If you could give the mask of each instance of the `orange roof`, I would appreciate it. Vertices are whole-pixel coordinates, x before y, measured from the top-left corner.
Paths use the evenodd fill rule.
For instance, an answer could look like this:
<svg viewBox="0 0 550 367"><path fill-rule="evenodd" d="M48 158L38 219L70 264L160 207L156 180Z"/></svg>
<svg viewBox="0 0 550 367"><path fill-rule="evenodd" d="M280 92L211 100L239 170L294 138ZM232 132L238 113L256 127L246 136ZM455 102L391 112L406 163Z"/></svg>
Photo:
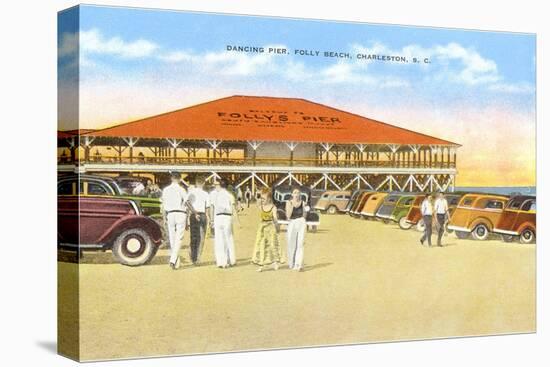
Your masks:
<svg viewBox="0 0 550 367"><path fill-rule="evenodd" d="M127 123L96 131L86 134L101 137L125 137L228 140L233 141L284 141L351 144L355 143L372 144L458 145L458 144L388 124L307 100L296 98L288 98L245 96L231 96Z"/></svg>
<svg viewBox="0 0 550 367"><path fill-rule="evenodd" d="M97 130L91 129L76 129L74 130L63 130L65 131L58 130L57 134L58 138L69 138L74 136L81 135L89 133L96 131Z"/></svg>

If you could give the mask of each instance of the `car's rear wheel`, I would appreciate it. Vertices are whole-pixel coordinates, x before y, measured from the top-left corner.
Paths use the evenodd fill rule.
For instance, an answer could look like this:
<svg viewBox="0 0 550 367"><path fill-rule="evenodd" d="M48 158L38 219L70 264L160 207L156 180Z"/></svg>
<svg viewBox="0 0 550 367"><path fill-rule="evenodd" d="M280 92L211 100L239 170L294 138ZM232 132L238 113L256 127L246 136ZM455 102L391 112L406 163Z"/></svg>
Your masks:
<svg viewBox="0 0 550 367"><path fill-rule="evenodd" d="M535 233L533 230L529 229L526 229L522 231L520 235L520 242L523 244L530 244L535 242Z"/></svg>
<svg viewBox="0 0 550 367"><path fill-rule="evenodd" d="M410 229L413 225L411 223L407 222L407 218L406 217L402 217L399 221L398 223L400 228L406 230Z"/></svg>
<svg viewBox="0 0 550 367"><path fill-rule="evenodd" d="M416 226L416 230L420 232L424 232L425 230L425 225L423 219L421 219L417 222Z"/></svg>
<svg viewBox="0 0 550 367"><path fill-rule="evenodd" d="M474 229L472 233L474 239L479 240L486 240L489 236L489 231L488 227L484 224L478 224Z"/></svg>
<svg viewBox="0 0 550 367"><path fill-rule="evenodd" d="M460 231L455 231L455 234L458 239L468 239L470 235L470 232Z"/></svg>
<svg viewBox="0 0 550 367"><path fill-rule="evenodd" d="M517 236L512 235L508 235L504 234L501 236L503 241L507 243L511 243L511 242L515 241L516 237Z"/></svg>
<svg viewBox="0 0 550 367"><path fill-rule="evenodd" d="M133 266L137 266L145 264L151 260L156 255L157 247L153 242L149 234L145 230L138 228L123 231L116 239L112 248L113 255L118 262L124 265Z"/></svg>
<svg viewBox="0 0 550 367"><path fill-rule="evenodd" d="M331 206L327 209L327 213L333 215L337 213L337 208L335 206Z"/></svg>

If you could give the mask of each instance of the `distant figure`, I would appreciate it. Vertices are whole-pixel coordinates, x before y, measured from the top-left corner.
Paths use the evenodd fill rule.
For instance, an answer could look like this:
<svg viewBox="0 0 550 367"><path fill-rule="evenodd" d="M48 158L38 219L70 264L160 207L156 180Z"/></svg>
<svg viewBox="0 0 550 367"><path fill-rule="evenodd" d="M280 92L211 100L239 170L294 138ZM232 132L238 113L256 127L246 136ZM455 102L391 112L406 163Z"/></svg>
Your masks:
<svg viewBox="0 0 550 367"><path fill-rule="evenodd" d="M225 181L219 182L215 183L215 189L211 196L212 201L211 203L212 223L214 228L216 265L220 268L226 268L235 265L236 261L232 229L232 221L235 209L235 201L234 197L227 189L227 185Z"/></svg>
<svg viewBox="0 0 550 367"><path fill-rule="evenodd" d="M252 200L252 190L251 192L250 187L247 186L244 195L245 201L248 209L249 207L250 209L250 204Z"/></svg>
<svg viewBox="0 0 550 367"><path fill-rule="evenodd" d="M204 185L204 179L198 176L195 180L195 187L189 190L189 201L196 213L190 217L190 257L191 261L194 265L198 264L202 253L209 221L210 199L209 194L203 189Z"/></svg>
<svg viewBox="0 0 550 367"><path fill-rule="evenodd" d="M139 181L134 187L132 190L132 195L141 196L145 196L146 191L145 184L144 186L143 182Z"/></svg>
<svg viewBox="0 0 550 367"><path fill-rule="evenodd" d="M242 203L243 199L243 193L241 188L239 185L236 190L237 208L238 211L242 211L243 209Z"/></svg>
<svg viewBox="0 0 550 367"><path fill-rule="evenodd" d="M290 269L302 271L304 252L304 244L306 228L306 216L309 208L302 199L301 193L298 188L293 188L290 200L286 202L285 211L288 221L289 221L287 229L287 241L288 265Z"/></svg>
<svg viewBox="0 0 550 367"><path fill-rule="evenodd" d="M436 215L438 232L438 240L437 245L442 248L442 242L441 244L442 237L445 231L446 223L450 216L449 213L448 203L442 192L439 192L435 201L434 206L434 210Z"/></svg>
<svg viewBox="0 0 550 367"><path fill-rule="evenodd" d="M264 271L264 267L271 264L275 270L278 270L280 261L280 251L278 235L277 210L271 199L271 189L264 188L261 192L260 202L258 206L260 210L260 223L257 232L252 259L252 263L259 265L258 272Z"/></svg>
<svg viewBox="0 0 550 367"><path fill-rule="evenodd" d="M179 252L184 235L187 216L187 205L188 195L186 191L180 184L181 177L178 172L171 172L171 184L164 188L162 192L162 205L167 226L168 238L171 250L169 264L174 271L180 267L180 261Z"/></svg>
<svg viewBox="0 0 550 367"><path fill-rule="evenodd" d="M144 163L145 159L145 154L144 156L143 152L140 151L138 154L138 160L140 163Z"/></svg>
<svg viewBox="0 0 550 367"><path fill-rule="evenodd" d="M431 247L432 226L433 204L433 198L431 194L427 194L421 205L421 211L422 217L424 224L424 231L423 235L420 240L420 242L423 246L426 239L428 242L428 247Z"/></svg>

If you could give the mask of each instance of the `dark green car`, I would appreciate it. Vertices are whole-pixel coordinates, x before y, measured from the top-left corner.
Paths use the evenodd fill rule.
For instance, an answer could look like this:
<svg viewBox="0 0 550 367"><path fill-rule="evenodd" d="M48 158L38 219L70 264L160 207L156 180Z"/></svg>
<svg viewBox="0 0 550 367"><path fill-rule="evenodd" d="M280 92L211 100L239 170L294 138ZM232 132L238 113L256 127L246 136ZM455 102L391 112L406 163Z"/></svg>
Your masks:
<svg viewBox="0 0 550 367"><path fill-rule="evenodd" d="M418 195L414 194L409 195L404 195L400 197L395 206L391 214L390 219L393 221L398 223L401 229L410 229L412 226L412 224L406 222L406 218L410 208L412 205L415 199Z"/></svg>

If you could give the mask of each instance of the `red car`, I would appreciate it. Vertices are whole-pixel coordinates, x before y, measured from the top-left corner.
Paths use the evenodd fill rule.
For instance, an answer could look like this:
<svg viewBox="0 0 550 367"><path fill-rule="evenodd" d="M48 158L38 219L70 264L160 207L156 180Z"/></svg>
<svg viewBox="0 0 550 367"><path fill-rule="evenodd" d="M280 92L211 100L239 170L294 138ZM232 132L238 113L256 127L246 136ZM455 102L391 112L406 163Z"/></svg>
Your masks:
<svg viewBox="0 0 550 367"><path fill-rule="evenodd" d="M502 235L503 241L510 242L518 238L520 242L525 244L534 243L536 238L536 198L533 196L514 196L507 204L496 226L493 231Z"/></svg>
<svg viewBox="0 0 550 367"><path fill-rule="evenodd" d="M106 250L111 249L116 260L123 265L136 266L149 262L155 255L162 240L161 228L158 223L149 217L143 216L137 204L131 200L119 198L91 197L81 196L58 196L58 243L60 247L74 249L78 251L87 250Z"/></svg>

